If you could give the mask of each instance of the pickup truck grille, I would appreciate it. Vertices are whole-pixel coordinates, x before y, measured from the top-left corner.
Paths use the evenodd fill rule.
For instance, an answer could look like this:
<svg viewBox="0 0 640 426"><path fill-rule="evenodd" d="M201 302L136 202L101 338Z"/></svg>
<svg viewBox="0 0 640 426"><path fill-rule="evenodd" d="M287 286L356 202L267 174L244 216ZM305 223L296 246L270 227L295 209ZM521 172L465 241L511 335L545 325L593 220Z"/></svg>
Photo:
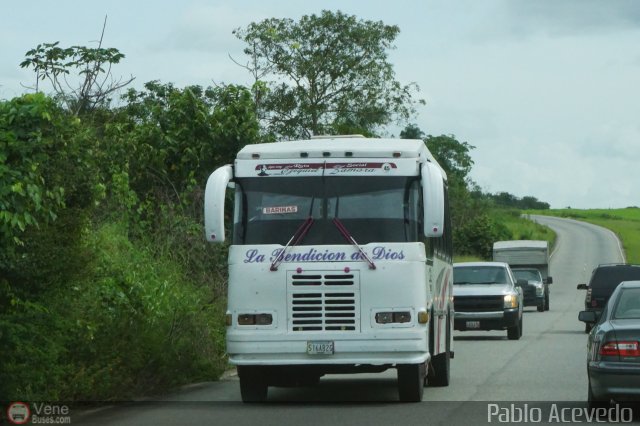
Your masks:
<svg viewBox="0 0 640 426"><path fill-rule="evenodd" d="M456 312L489 312L502 311L504 308L504 300L503 296L454 296L454 308Z"/></svg>
<svg viewBox="0 0 640 426"><path fill-rule="evenodd" d="M527 285L522 287L523 291L524 303L527 304L532 303L536 301L536 290L535 286L531 285Z"/></svg>
<svg viewBox="0 0 640 426"><path fill-rule="evenodd" d="M288 281L288 327L291 332L308 331L360 331L360 316L359 307L360 303L359 282L359 276L357 271L347 273L325 272L315 272L301 273L289 272L287 277Z"/></svg>

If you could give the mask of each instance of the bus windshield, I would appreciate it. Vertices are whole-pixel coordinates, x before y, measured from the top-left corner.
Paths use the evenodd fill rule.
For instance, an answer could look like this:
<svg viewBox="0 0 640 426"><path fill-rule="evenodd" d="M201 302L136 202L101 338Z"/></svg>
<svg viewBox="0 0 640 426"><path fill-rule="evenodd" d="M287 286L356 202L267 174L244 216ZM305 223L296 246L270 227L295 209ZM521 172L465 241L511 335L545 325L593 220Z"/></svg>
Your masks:
<svg viewBox="0 0 640 426"><path fill-rule="evenodd" d="M234 244L286 244L309 216L313 219L313 223L298 245L346 244L345 238L333 222L337 217L358 244L377 242L411 242L418 241L421 224L421 195L419 178L415 176L407 177L351 176L319 177L288 177L268 178L262 177L240 178L236 179L236 215L234 223Z"/></svg>

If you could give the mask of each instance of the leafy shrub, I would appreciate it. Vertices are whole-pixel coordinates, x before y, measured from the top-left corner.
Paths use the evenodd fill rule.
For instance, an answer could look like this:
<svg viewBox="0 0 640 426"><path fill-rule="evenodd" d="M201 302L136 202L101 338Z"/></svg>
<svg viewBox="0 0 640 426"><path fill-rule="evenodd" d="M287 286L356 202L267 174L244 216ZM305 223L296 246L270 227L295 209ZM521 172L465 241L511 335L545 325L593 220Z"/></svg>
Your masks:
<svg viewBox="0 0 640 426"><path fill-rule="evenodd" d="M11 296L12 310L0 315L0 342L3 348L0 392L10 399L47 400L51 399L92 400L126 399L138 395L162 391L182 383L216 379L226 366L224 350L224 300L213 298L209 289L195 286L187 280L179 264L157 255L153 246L129 242L123 226L109 224L87 234L85 248L91 255L90 264L84 268L86 272L67 285L50 288L38 301L26 302L13 295L4 287L4 296Z"/></svg>
<svg viewBox="0 0 640 426"><path fill-rule="evenodd" d="M211 380L218 377L225 365L223 331L224 311L220 300L213 300L208 288L198 288L186 280L180 265L162 256L158 257L154 247L130 243L123 230L116 225L106 225L90 238L89 243L97 253L94 276L84 280L75 289L77 301L74 305L76 324L74 339L80 343L80 350L73 355L76 376L66 391L74 398L107 399L117 396L123 397L163 390L175 385L198 380Z"/></svg>
<svg viewBox="0 0 640 426"><path fill-rule="evenodd" d="M480 214L468 221L458 225L457 232L454 232L454 245L457 255L477 255L484 259L491 259L492 253L493 243L499 240L510 239L510 234L507 228L502 224L494 220L487 214Z"/></svg>

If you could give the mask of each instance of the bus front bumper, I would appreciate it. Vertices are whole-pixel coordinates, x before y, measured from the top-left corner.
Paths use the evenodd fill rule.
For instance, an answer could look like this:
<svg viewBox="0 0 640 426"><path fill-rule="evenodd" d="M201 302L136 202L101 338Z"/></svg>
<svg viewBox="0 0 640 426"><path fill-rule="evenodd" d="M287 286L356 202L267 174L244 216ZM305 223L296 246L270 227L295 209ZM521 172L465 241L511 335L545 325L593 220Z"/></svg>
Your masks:
<svg viewBox="0 0 640 426"><path fill-rule="evenodd" d="M426 363L430 358L426 337L409 339L340 339L329 336L305 336L309 338L280 340L273 339L260 341L243 339L241 340L227 339L227 351L231 363L237 365L317 365L334 364L357 365L412 364ZM314 343L333 342L333 354L308 354L308 346L310 342Z"/></svg>

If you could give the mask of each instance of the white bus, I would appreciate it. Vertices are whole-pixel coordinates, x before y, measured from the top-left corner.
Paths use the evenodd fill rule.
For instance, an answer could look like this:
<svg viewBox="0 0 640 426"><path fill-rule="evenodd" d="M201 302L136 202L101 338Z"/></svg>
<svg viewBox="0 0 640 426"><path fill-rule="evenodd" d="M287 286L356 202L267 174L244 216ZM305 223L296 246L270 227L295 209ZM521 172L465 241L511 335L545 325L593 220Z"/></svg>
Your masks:
<svg viewBox="0 0 640 426"><path fill-rule="evenodd" d="M239 152L233 165L220 166L208 179L205 195L205 229L207 241L221 244L225 239L224 206L227 187L234 190L233 234L228 257L229 273L226 348L231 363L237 366L243 402L265 401L269 386L315 384L324 374L375 372L396 368L400 401L421 401L424 385L448 386L452 345L453 307L452 284L452 250L446 175L421 140L369 139L358 136L329 136L307 140L248 145Z"/></svg>

